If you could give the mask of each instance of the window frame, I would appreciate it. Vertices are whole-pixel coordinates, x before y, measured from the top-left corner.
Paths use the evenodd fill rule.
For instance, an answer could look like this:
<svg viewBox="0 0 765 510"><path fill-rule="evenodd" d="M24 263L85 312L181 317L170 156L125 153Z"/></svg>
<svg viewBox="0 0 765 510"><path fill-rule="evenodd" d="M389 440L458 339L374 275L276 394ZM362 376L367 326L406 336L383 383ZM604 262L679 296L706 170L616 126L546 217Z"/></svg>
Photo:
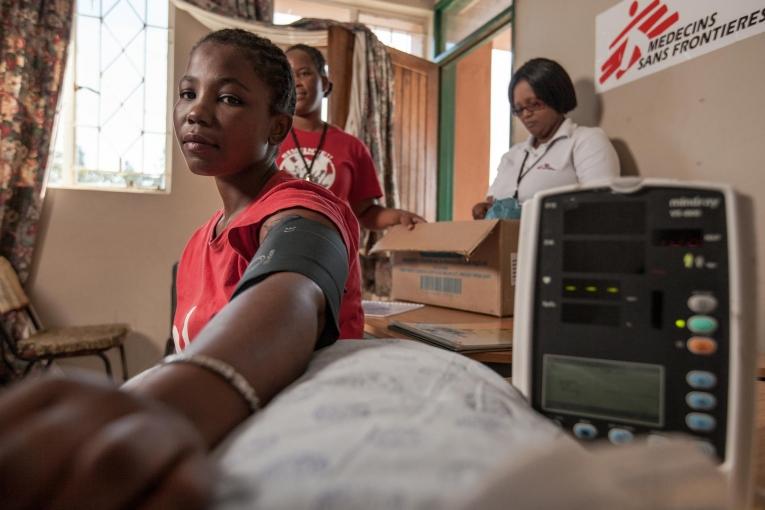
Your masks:
<svg viewBox="0 0 765 510"><path fill-rule="evenodd" d="M434 7L434 28L435 50L434 61L440 64L445 64L476 47L490 37L496 32L513 23L515 6L513 2L505 9L486 22L449 49L444 49L446 44L443 23L443 17L446 11L454 4L456 0L439 0Z"/></svg>
<svg viewBox="0 0 765 510"><path fill-rule="evenodd" d="M440 108L437 207L437 221L451 221L453 216L454 190L454 146L456 83L456 63L463 57L501 31L509 27L511 31L513 54L515 54L515 22L514 3L509 7L477 29L449 50L436 55L435 62L441 67L440 88ZM454 0L442 0L434 7L436 15L435 23L436 43L440 44L443 38L439 24L439 10L447 9ZM509 134L512 138L512 124Z"/></svg>

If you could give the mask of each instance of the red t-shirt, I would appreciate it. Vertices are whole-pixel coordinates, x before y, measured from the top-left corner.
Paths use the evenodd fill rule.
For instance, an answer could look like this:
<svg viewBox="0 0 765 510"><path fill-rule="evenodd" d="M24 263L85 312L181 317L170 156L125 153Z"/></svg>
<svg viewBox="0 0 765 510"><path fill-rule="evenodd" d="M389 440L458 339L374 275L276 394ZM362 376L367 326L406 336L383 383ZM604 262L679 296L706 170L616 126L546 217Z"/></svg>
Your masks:
<svg viewBox="0 0 765 510"><path fill-rule="evenodd" d="M229 300L248 265L259 247L259 228L265 220L278 211L297 207L311 210L322 214L335 224L348 250L349 272L340 309L340 338L361 338L363 334L363 313L361 305L360 272L358 258L359 226L351 209L326 190L312 183L296 179L283 172L278 172L268 182L259 196L243 211L214 239L214 229L224 211L219 210L209 221L194 233L183 251L177 274L177 303L173 326L173 335L177 352L182 351L208 322Z"/></svg>
<svg viewBox="0 0 765 510"><path fill-rule="evenodd" d="M325 140L318 158L316 152L321 136L321 131L305 131L294 128L300 147L300 153L296 147L292 134L288 135L280 146L276 161L278 167L301 179L305 179L307 172L306 166L299 154L302 152L307 164L311 165L312 160L317 158L311 169L311 180L330 190L336 195L354 205L371 198L380 198L383 194L375 170L375 166L368 149L359 139L331 125L327 129Z"/></svg>

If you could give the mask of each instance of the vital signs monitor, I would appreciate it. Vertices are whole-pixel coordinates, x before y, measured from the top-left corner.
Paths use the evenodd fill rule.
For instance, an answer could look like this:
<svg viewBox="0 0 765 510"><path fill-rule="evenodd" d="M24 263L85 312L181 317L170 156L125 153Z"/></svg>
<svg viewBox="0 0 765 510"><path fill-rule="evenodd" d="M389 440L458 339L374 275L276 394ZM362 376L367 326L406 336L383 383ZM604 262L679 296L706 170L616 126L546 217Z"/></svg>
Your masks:
<svg viewBox="0 0 765 510"><path fill-rule="evenodd" d="M746 201L728 186L623 177L605 185L574 186L541 192L523 205L514 320L513 384L528 398L532 406L584 442L601 438L617 444L630 442L638 435L660 436L679 431L697 438L700 446L716 458L738 503L744 503L750 492L755 358L754 305L747 290L755 266L746 249L754 243L747 230L751 224L745 210Z"/></svg>

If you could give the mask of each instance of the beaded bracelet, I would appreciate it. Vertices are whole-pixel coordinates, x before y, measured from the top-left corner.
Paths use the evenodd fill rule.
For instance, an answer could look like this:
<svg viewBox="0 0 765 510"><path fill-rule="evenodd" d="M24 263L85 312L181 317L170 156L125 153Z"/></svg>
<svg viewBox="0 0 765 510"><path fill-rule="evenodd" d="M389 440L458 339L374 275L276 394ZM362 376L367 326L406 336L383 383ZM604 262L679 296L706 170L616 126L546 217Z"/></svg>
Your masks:
<svg viewBox="0 0 765 510"><path fill-rule="evenodd" d="M251 413L255 413L260 407L260 401L252 385L233 367L227 363L215 358L200 354L186 354L182 353L165 357L160 364L165 365L180 363L186 363L198 366L206 369L216 374L225 380L230 386L234 388L247 403L250 409Z"/></svg>

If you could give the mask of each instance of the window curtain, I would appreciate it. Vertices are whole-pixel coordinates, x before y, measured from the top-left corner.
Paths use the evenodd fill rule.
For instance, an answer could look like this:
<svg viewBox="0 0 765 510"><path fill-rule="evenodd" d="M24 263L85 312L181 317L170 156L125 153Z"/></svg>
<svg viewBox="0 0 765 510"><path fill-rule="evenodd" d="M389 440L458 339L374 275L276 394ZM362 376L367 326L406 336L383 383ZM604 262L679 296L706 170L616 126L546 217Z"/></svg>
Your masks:
<svg viewBox="0 0 765 510"><path fill-rule="evenodd" d="M224 16L240 18L246 20L259 21L271 23L273 19L273 0L185 0L185 2L209 12Z"/></svg>
<svg viewBox="0 0 765 510"><path fill-rule="evenodd" d="M11 261L23 283L29 276L43 199L46 169L59 93L61 89L73 16L74 0L0 0L0 160L0 253Z"/></svg>

